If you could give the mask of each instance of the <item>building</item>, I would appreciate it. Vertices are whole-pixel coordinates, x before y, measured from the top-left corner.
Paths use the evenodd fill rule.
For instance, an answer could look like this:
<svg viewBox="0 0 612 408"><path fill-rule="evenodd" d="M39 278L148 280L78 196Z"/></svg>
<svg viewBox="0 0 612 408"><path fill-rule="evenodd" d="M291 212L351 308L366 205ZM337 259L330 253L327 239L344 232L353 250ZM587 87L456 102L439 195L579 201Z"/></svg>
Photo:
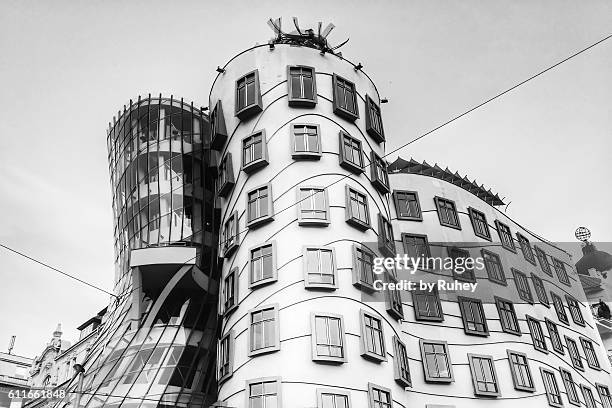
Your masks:
<svg viewBox="0 0 612 408"><path fill-rule="evenodd" d="M385 135L377 88L362 68L335 53L324 38L309 30L287 34L278 31L272 42L241 51L222 66L210 94L212 148L216 150L219 162L217 187L220 208L221 302L222 319L217 368L219 385L218 406L249 407L389 408L394 407L515 407L518 403L531 407L601 404L612 407L610 367L592 318L568 254L524 228L496 208L504 203L498 196L455 173L428 164L399 159L388 168L384 158ZM476 290L390 291L383 296L377 289L383 276L387 283L406 278L406 274L391 268L379 276L373 271L376 257L397 255L449 258L454 265L469 257L480 258L482 268L461 273L441 268L422 268L408 278L415 281L478 283Z"/></svg>
<svg viewBox="0 0 612 408"><path fill-rule="evenodd" d="M584 256L576 263L576 269L586 296L586 302L591 305L591 310L595 319L597 328L601 337L609 358L612 362L612 320L610 316L610 308L612 305L612 284L608 279L608 273L612 268L612 255L597 248L595 244L585 239L581 247Z"/></svg>
<svg viewBox="0 0 612 408"><path fill-rule="evenodd" d="M30 388L28 384L28 371L32 362L31 358L15 355L9 349L9 353L0 352L0 408L17 408L21 407L24 400L23 395L27 393Z"/></svg>
<svg viewBox="0 0 612 408"><path fill-rule="evenodd" d="M610 366L568 255L497 210L503 200L483 187L438 166L399 159L389 166L385 159L385 141L380 94L362 66L346 59L325 39L330 30L282 33L279 20L270 21L276 35L269 43L241 51L219 69L209 97L210 116L174 98L150 97L130 102L112 123L107 137L115 219L116 288L102 327L83 363L84 371L66 385L67 395L57 406L88 407L170 407L286 408L515 407L517 403L531 407L576 405L612 407ZM422 264L414 273L382 260L397 256L450 261L451 267ZM408 281L436 283L437 290L390 290ZM479 265L466 266L468 257L481 260Z"/></svg>
<svg viewBox="0 0 612 408"><path fill-rule="evenodd" d="M106 307L78 327L79 333L79 338L74 344L62 339L63 332L59 323L57 327L42 353L34 358L29 373L29 386L34 390L61 390L74 378L77 373L75 366L82 363L85 359L99 331L102 319L107 310ZM41 396L30 399L23 405L30 408L48 406L52 405L47 398Z"/></svg>
<svg viewBox="0 0 612 408"><path fill-rule="evenodd" d="M209 128L206 115L199 109L176 98L154 97L149 96L128 104L111 123L108 133L109 164L115 221L115 243L116 265L114 296L90 351L81 364L84 370L65 386L66 397L56 401L56 406L101 407L146 407L207 406L216 399L215 359L218 281L215 276L215 256L213 200L213 180L209 167L207 140Z"/></svg>

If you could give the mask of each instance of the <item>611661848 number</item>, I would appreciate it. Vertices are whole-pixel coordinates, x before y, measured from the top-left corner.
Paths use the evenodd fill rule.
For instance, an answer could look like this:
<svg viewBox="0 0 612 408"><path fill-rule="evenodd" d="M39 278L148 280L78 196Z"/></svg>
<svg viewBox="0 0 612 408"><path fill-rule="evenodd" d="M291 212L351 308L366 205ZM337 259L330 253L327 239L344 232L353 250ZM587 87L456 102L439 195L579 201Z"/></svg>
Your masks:
<svg viewBox="0 0 612 408"><path fill-rule="evenodd" d="M12 390L8 392L9 399L36 399L40 398L51 399L51 398L58 399L66 397L66 391L63 389L59 390L45 389L22 389L20 390Z"/></svg>

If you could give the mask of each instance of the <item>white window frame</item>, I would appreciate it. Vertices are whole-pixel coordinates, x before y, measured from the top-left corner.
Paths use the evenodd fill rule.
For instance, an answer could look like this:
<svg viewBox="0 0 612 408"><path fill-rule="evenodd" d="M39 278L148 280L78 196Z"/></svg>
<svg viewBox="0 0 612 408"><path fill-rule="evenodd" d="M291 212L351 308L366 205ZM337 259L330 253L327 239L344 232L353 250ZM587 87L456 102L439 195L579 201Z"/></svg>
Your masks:
<svg viewBox="0 0 612 408"><path fill-rule="evenodd" d="M352 408L350 396L350 392L337 389L321 388L317 388L316 393L317 391L317 408L328 408L323 405L323 395L329 395L345 397L347 402L347 408ZM335 408L335 401L334 403L334 408Z"/></svg>
<svg viewBox="0 0 612 408"><path fill-rule="evenodd" d="M250 174L254 172L260 168L265 166L269 164L268 148L267 143L266 137L266 133L265 128L257 131L250 134L242 139L241 144L241 168L245 173ZM261 157L253 159L247 162L247 158L245 152L245 144L247 140L255 137L260 135L261 139Z"/></svg>
<svg viewBox="0 0 612 408"><path fill-rule="evenodd" d="M247 222L246 224L247 228L255 227L267 222L274 220L274 212L272 192L272 187L270 183L258 186L246 192L246 208L245 210ZM257 218L250 219L249 206L249 196L256 191L262 190L263 189L267 189L267 198L266 196L268 210L267 214L263 215L260 214ZM260 207L257 211L260 212Z"/></svg>
<svg viewBox="0 0 612 408"><path fill-rule="evenodd" d="M384 320L380 317L361 309L360 312L360 349L362 357L378 362L387 361L386 341L384 333ZM375 350L371 351L366 343L367 341L367 335L366 318L377 320L380 325L380 341L382 349L379 354ZM378 330L372 329L374 331L378 333Z"/></svg>
<svg viewBox="0 0 612 408"><path fill-rule="evenodd" d="M292 123L290 128L291 136L291 148L292 158L296 160L317 160L321 158L322 154L322 141L320 129L320 125L311 123ZM316 136L317 144L316 148L311 150L308 142L309 138L305 136L305 145L308 145L309 150L302 151L298 151L296 147L296 137L297 139L296 131L301 128L316 128Z"/></svg>
<svg viewBox="0 0 612 408"><path fill-rule="evenodd" d="M278 281L277 260L277 250L276 241L273 240L250 248L249 251L248 269L249 275L248 279L249 283L249 289L251 289L274 282ZM254 279L253 253L258 250L259 250L265 247L271 247L272 268L271 275L268 277L260 279L256 281ZM262 271L263 269L263 263L262 265Z"/></svg>
<svg viewBox="0 0 612 408"><path fill-rule="evenodd" d="M306 289L319 289L334 290L338 288L338 279L335 248L330 246L303 246L302 250L303 266L303 274ZM331 253L332 261L332 269L331 273L321 273L321 275L333 275L333 284L318 282L311 282L309 278L310 271L308 271L308 264L307 260L309 251L327 251ZM323 266L320 263L319 261L319 266Z"/></svg>
<svg viewBox="0 0 612 408"><path fill-rule="evenodd" d="M235 335L234 330L230 330L221 338L219 342L218 359L218 367L217 371L218 381L220 383L233 376L233 365L235 345ZM224 363L222 353L222 346L226 340L227 341L228 347L225 354L227 356L227 360L228 368L226 373L222 374L221 371L223 363Z"/></svg>
<svg viewBox="0 0 612 408"><path fill-rule="evenodd" d="M468 353L468 358L474 391L474 394L478 396L496 397L501 395L500 390L500 386L499 379L496 372L495 363L493 356L489 355L484 355ZM496 390L497 391L483 391L478 389L478 383L476 375L478 368L475 362L476 359L483 360L487 360L490 364L491 369L491 373Z"/></svg>
<svg viewBox="0 0 612 408"><path fill-rule="evenodd" d="M251 357L266 353L275 352L280 350L280 333L279 310L279 304L269 304L254 308L249 311L249 318L248 337L249 347L248 356ZM271 309L274 313L274 344L264 347L258 349L254 349L253 336L253 314Z"/></svg>
<svg viewBox="0 0 612 408"><path fill-rule="evenodd" d="M280 408L283 406L282 399L282 382L281 377L259 377L261 378L250 379L245 381L245 408L250 408L254 407L250 404L251 398L250 392L251 388L251 385L259 383L267 383L274 382L276 385L276 396L277 404L275 408ZM260 405L261 406L268 408L265 403Z"/></svg>
<svg viewBox="0 0 612 408"><path fill-rule="evenodd" d="M347 349L345 327L343 316L338 314L318 312L313 312L311 315L311 340L312 360L320 362L337 363L341 364L347 362ZM340 339L342 353L342 357L328 356L319 354L317 348L317 335L316 328L317 330L316 320L317 318L336 319L340 322Z"/></svg>
<svg viewBox="0 0 612 408"><path fill-rule="evenodd" d="M238 267L233 267L228 273L225 277L223 281L223 310L225 315L229 314L238 308L239 300L239 271ZM233 296L232 295L233 300L232 304L228 306L228 295L227 291L228 287L227 283L230 276L234 276L233 277L231 288Z"/></svg>
<svg viewBox="0 0 612 408"><path fill-rule="evenodd" d="M330 224L330 209L328 191L324 186L305 185L296 186L296 198L298 218L298 225L309 226L309 225L314 226L318 225L322 226L326 226ZM304 216L303 211L320 212L325 214L325 218L310 218ZM315 208L314 205L316 201L315 197L319 194L323 194L324 205L324 209ZM306 202L309 202L312 206L312 210L304 210L303 207ZM307 196L303 198L301 197L304 190L309 190L311 193Z"/></svg>
<svg viewBox="0 0 612 408"><path fill-rule="evenodd" d="M407 350L405 343L400 340L398 336L394 335L392 339L393 341L393 356L394 374L394 378L397 383L403 387L412 387L411 375ZM406 370L407 375L403 374Z"/></svg>
<svg viewBox="0 0 612 408"><path fill-rule="evenodd" d="M393 408L394 405L392 393L390 389L370 382L368 382L368 403L369 401L368 408L385 408L385 406L379 403L377 404L375 400L375 394L374 396L375 391L379 391L387 394L389 399L388 408Z"/></svg>

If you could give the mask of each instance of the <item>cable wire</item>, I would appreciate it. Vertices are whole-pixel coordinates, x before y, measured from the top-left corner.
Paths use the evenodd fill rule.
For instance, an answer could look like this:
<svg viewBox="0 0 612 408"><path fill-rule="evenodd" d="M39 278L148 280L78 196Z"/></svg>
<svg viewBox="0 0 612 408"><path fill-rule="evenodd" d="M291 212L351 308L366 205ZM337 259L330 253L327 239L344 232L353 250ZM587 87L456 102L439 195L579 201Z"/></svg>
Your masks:
<svg viewBox="0 0 612 408"><path fill-rule="evenodd" d="M67 277L86 285L104 293L112 296L118 299L118 296L106 290L72 275L67 273L44 262L27 255L8 246L0 243L0 247L23 257L61 274Z"/></svg>

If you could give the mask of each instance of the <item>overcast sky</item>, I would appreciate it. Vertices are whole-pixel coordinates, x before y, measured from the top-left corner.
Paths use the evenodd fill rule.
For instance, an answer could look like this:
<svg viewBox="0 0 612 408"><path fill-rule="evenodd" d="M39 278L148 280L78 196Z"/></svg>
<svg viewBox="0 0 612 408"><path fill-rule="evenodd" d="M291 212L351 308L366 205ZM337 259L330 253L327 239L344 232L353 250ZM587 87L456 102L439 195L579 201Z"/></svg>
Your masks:
<svg viewBox="0 0 612 408"><path fill-rule="evenodd" d="M113 288L113 249L111 199L107 164L106 131L109 120L129 99L152 92L178 96L205 106L216 68L243 49L266 41L273 35L265 23L268 18L282 16L285 29L295 14L303 27L331 21L337 26L328 39L334 44L351 38L341 51L350 61L361 62L389 103L382 106L389 150L398 146L612 32L612 1L460 1L301 1L297 2L171 1L16 1L0 0L0 241L104 288ZM402 151L401 156L436 163L476 179L509 201L508 215L550 240L572 241L576 226L589 226L596 241L612 241L612 193L610 185L612 142L612 39ZM0 350L4 351L11 335L17 335L15 353L32 357L41 352L57 323L62 322L67 340L75 339L77 326L108 304L107 296L0 249Z"/></svg>

